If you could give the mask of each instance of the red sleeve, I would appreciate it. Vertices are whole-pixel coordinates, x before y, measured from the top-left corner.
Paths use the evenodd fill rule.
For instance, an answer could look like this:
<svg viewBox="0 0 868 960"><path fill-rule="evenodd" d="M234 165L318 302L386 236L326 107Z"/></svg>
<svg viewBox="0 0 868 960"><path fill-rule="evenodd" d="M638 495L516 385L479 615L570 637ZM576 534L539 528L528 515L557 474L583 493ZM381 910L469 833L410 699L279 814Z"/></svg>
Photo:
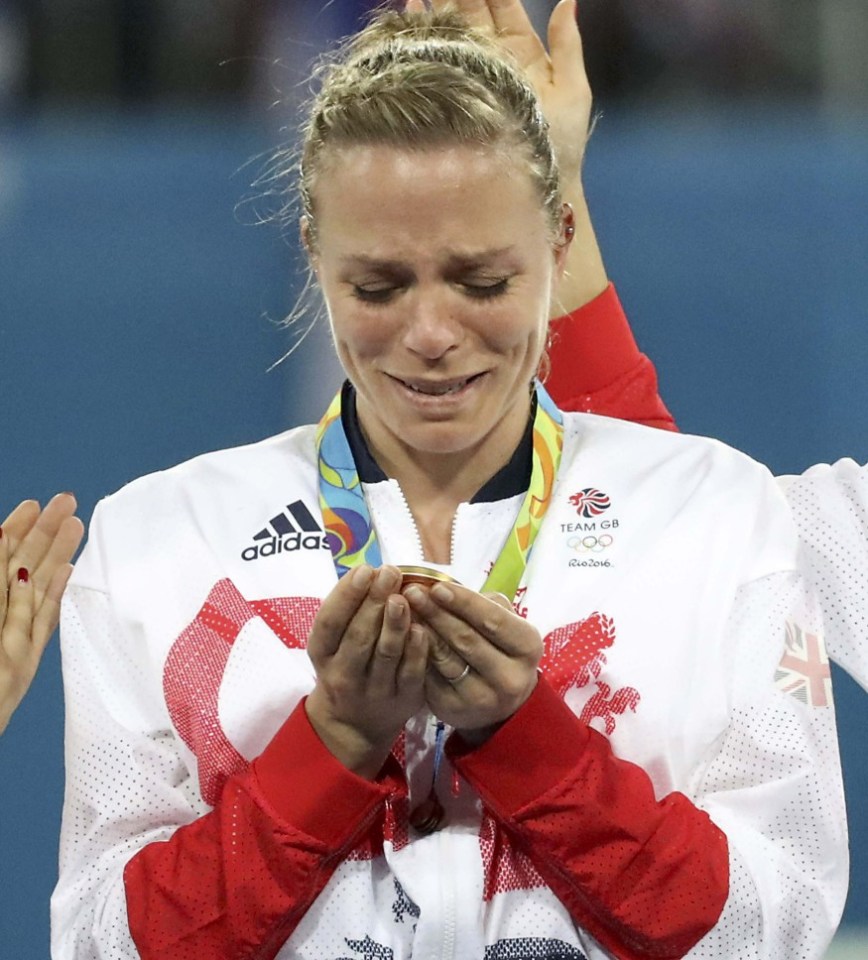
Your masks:
<svg viewBox="0 0 868 960"><path fill-rule="evenodd" d="M130 933L143 960L171 957L175 960L245 956L273 959L348 852L381 820L386 798L406 792L402 771L390 757L376 782L365 781L342 766L321 742L308 721L302 701L263 752L244 773L229 779L214 810L176 831L169 840L146 845L126 865L124 876Z"/></svg>
<svg viewBox="0 0 868 960"><path fill-rule="evenodd" d="M611 283L603 293L576 311L554 321L552 325L553 338L549 353L550 371L545 381L547 390L561 409L606 415L668 430L678 429L659 395L655 368L648 357L640 353L614 287Z"/></svg>
<svg viewBox="0 0 868 960"><path fill-rule="evenodd" d="M456 735L449 739L448 753L459 771L479 793L491 814L529 855L536 868L579 925L590 932L604 948L622 960L672 960L683 957L716 923L727 899L729 868L727 839L705 813L676 791L657 802L649 776L638 766L613 756L609 740L580 721L542 676L534 692L522 708L482 746L472 750Z"/></svg>

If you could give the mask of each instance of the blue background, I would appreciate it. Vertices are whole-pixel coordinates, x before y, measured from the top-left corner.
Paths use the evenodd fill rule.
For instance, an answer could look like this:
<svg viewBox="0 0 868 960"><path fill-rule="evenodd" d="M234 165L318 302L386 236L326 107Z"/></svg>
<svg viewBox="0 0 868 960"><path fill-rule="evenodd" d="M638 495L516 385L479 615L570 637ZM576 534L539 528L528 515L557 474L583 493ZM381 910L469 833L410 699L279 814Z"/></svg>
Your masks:
<svg viewBox="0 0 868 960"><path fill-rule="evenodd" d="M198 111L195 115L103 117L98 123L60 114L0 128L0 514L19 500L70 488L78 495L85 520L98 499L134 477L207 450L253 440L318 416L339 377L322 325L288 362L268 371L293 340L273 323L292 308L302 272L293 241L272 227L252 227L253 208L242 202L256 168L243 165L275 140L265 123ZM868 124L865 116L720 108L700 114L607 112L590 147L586 180L606 258L642 347L657 362L663 394L684 430L713 435L747 451L780 473L845 456L868 460L868 389L864 375L868 335ZM54 882L62 791L62 694L57 641L53 642L32 690L0 742L0 848L6 881L0 903L0 954L21 960L43 960L48 954L48 898ZM868 813L862 800L868 788L868 699L847 677L836 676L839 723L852 822L853 882L845 920L868 925Z"/></svg>

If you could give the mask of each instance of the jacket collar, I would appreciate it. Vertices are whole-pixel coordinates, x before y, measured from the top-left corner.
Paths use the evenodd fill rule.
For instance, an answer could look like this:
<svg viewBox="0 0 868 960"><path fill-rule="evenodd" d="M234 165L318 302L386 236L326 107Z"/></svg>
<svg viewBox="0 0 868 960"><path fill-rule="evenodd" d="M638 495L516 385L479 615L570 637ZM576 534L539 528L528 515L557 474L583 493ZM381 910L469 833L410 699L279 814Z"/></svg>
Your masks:
<svg viewBox="0 0 868 960"><path fill-rule="evenodd" d="M531 476L533 461L533 428L536 400L535 394L525 431L510 460L493 476L483 486L472 498L471 503L494 502L510 498L526 492ZM388 478L372 455L364 438L358 419L356 405L356 393L351 383L347 381L343 384L341 410L342 424L362 483L370 484L384 481Z"/></svg>

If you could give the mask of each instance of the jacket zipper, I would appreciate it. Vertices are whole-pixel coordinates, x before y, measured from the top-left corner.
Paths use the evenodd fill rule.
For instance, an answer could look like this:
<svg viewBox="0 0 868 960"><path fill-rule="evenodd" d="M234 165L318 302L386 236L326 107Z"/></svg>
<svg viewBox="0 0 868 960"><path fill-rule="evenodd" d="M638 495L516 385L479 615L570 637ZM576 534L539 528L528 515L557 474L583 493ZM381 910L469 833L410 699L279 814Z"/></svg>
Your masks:
<svg viewBox="0 0 868 960"><path fill-rule="evenodd" d="M410 523L418 550L419 556L424 560L425 556L420 533L414 517L401 487L397 480L392 480L398 490L400 498Z"/></svg>

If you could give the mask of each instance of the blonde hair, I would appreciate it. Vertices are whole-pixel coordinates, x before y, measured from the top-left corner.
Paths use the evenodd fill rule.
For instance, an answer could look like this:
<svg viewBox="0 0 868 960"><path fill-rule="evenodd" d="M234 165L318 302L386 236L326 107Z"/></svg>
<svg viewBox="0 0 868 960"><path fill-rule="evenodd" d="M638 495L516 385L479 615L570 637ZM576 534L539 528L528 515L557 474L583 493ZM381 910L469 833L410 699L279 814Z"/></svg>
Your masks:
<svg viewBox="0 0 868 960"><path fill-rule="evenodd" d="M499 45L472 27L455 11L404 13L380 10L365 29L320 62L312 77L319 90L309 102L300 132L300 145L281 147L270 156L255 184L256 221L276 223L287 234L295 234L300 215L306 223L305 240L309 252L317 247L315 184L325 170L331 151L366 145L415 150L461 145L503 148L513 157L523 157L555 239L561 232L563 211L560 178L548 127L534 92L519 67ZM324 305L314 296L316 288L313 270L308 269L306 282L283 326L296 329L295 341L274 367L293 353L313 329ZM300 327L294 326L307 316L311 319Z"/></svg>
<svg viewBox="0 0 868 960"><path fill-rule="evenodd" d="M384 145L413 150L458 145L507 148L511 155L524 156L555 236L561 227L562 209L559 174L548 129L535 94L518 67L494 42L473 29L455 11L412 13L382 11L319 70L320 88L312 101L302 131L298 184L301 212L306 219L309 244L316 246L316 184L331 151L354 146Z"/></svg>

